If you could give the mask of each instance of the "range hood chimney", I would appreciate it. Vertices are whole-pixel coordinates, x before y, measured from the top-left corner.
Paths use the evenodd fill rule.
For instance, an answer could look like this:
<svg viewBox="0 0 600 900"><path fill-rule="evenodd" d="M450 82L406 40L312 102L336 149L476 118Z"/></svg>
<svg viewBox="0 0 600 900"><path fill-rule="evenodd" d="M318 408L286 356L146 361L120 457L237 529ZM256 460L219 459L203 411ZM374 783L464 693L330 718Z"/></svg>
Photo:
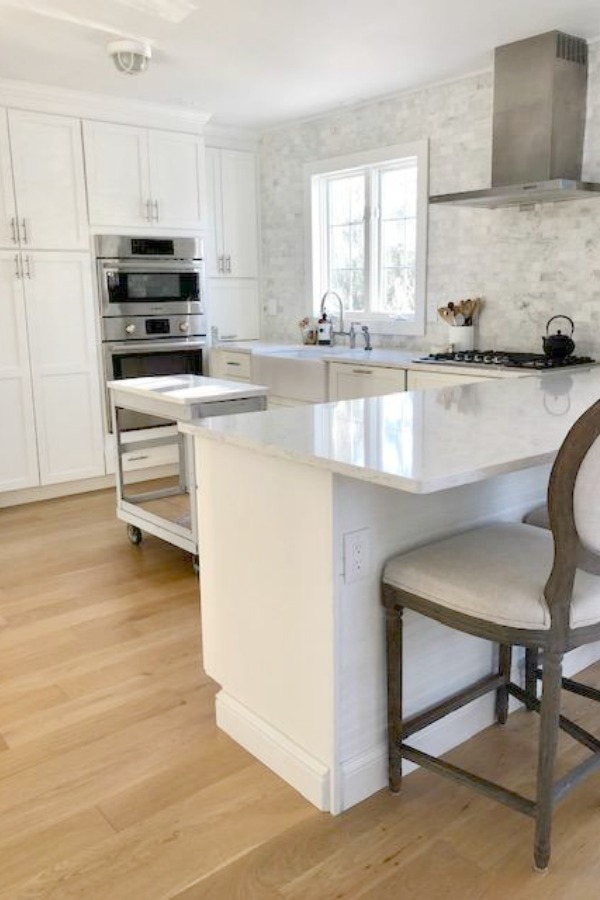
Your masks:
<svg viewBox="0 0 600 900"><path fill-rule="evenodd" d="M555 31L495 48L492 154L492 188L431 197L429 202L492 208L510 206L528 206L536 203L600 197L600 183L581 182L587 87L587 44L585 40Z"/></svg>

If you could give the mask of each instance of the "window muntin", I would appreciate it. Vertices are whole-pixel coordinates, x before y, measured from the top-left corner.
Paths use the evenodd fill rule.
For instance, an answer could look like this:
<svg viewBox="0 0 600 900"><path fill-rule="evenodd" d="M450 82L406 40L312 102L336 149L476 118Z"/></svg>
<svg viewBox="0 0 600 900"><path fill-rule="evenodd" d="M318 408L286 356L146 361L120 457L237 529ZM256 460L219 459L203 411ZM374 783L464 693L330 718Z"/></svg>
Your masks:
<svg viewBox="0 0 600 900"><path fill-rule="evenodd" d="M322 162L309 167L311 191L313 289L316 309L325 290L336 290L342 298L345 310L361 319L382 326L384 331L418 334L424 332L427 189L427 144L422 143L405 148L389 148L385 150Z"/></svg>

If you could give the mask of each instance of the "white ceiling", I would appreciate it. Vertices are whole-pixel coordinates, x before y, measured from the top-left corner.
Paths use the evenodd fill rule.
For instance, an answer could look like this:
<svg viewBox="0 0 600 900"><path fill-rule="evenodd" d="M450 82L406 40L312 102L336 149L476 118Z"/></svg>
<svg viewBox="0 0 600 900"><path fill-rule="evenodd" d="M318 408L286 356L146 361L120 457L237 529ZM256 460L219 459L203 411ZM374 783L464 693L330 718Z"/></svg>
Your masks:
<svg viewBox="0 0 600 900"><path fill-rule="evenodd" d="M596 0L100 0L0 0L0 77L197 108L212 113L215 123L262 127L339 108L344 105L449 78L491 66L493 46L556 28L592 40L600 37L600 3ZM119 74L105 53L105 42L120 35L144 37L154 44L154 57L147 73L135 77Z"/></svg>

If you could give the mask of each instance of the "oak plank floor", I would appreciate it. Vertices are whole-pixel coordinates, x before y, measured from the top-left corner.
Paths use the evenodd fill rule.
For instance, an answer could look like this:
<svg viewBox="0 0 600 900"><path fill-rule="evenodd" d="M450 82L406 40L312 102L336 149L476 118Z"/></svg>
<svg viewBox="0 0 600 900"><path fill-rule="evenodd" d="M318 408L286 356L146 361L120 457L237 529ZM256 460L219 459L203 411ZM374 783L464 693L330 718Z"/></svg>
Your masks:
<svg viewBox="0 0 600 900"><path fill-rule="evenodd" d="M214 686L201 667L198 585L187 554L148 536L138 548L128 543L124 525L115 519L113 492L105 491L0 511L0 900L389 900L597 900L600 893L600 775L572 795L556 814L553 865L546 878L531 873L532 824L511 811L423 771L407 777L400 798L383 791L338 818L320 813L215 727ZM505 729L491 728L454 751L450 758L491 778L504 771L504 782L517 790L532 790L537 718L520 711L511 716ZM567 710L588 727L600 732L600 708L569 696ZM563 768L586 753L562 738L560 763ZM600 664L584 674L589 682L600 686Z"/></svg>

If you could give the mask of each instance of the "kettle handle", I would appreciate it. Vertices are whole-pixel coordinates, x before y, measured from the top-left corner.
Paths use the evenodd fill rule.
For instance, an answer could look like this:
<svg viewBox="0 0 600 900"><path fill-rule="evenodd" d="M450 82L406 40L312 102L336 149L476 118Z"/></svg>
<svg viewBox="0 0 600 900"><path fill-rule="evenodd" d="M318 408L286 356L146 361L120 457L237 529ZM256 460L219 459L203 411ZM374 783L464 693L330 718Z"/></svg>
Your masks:
<svg viewBox="0 0 600 900"><path fill-rule="evenodd" d="M548 332L549 326L551 322L557 319L565 319L570 323L571 327L571 338L574 332L574 322L569 316L559 314L554 316L547 322L546 329L546 336L548 336Z"/></svg>

